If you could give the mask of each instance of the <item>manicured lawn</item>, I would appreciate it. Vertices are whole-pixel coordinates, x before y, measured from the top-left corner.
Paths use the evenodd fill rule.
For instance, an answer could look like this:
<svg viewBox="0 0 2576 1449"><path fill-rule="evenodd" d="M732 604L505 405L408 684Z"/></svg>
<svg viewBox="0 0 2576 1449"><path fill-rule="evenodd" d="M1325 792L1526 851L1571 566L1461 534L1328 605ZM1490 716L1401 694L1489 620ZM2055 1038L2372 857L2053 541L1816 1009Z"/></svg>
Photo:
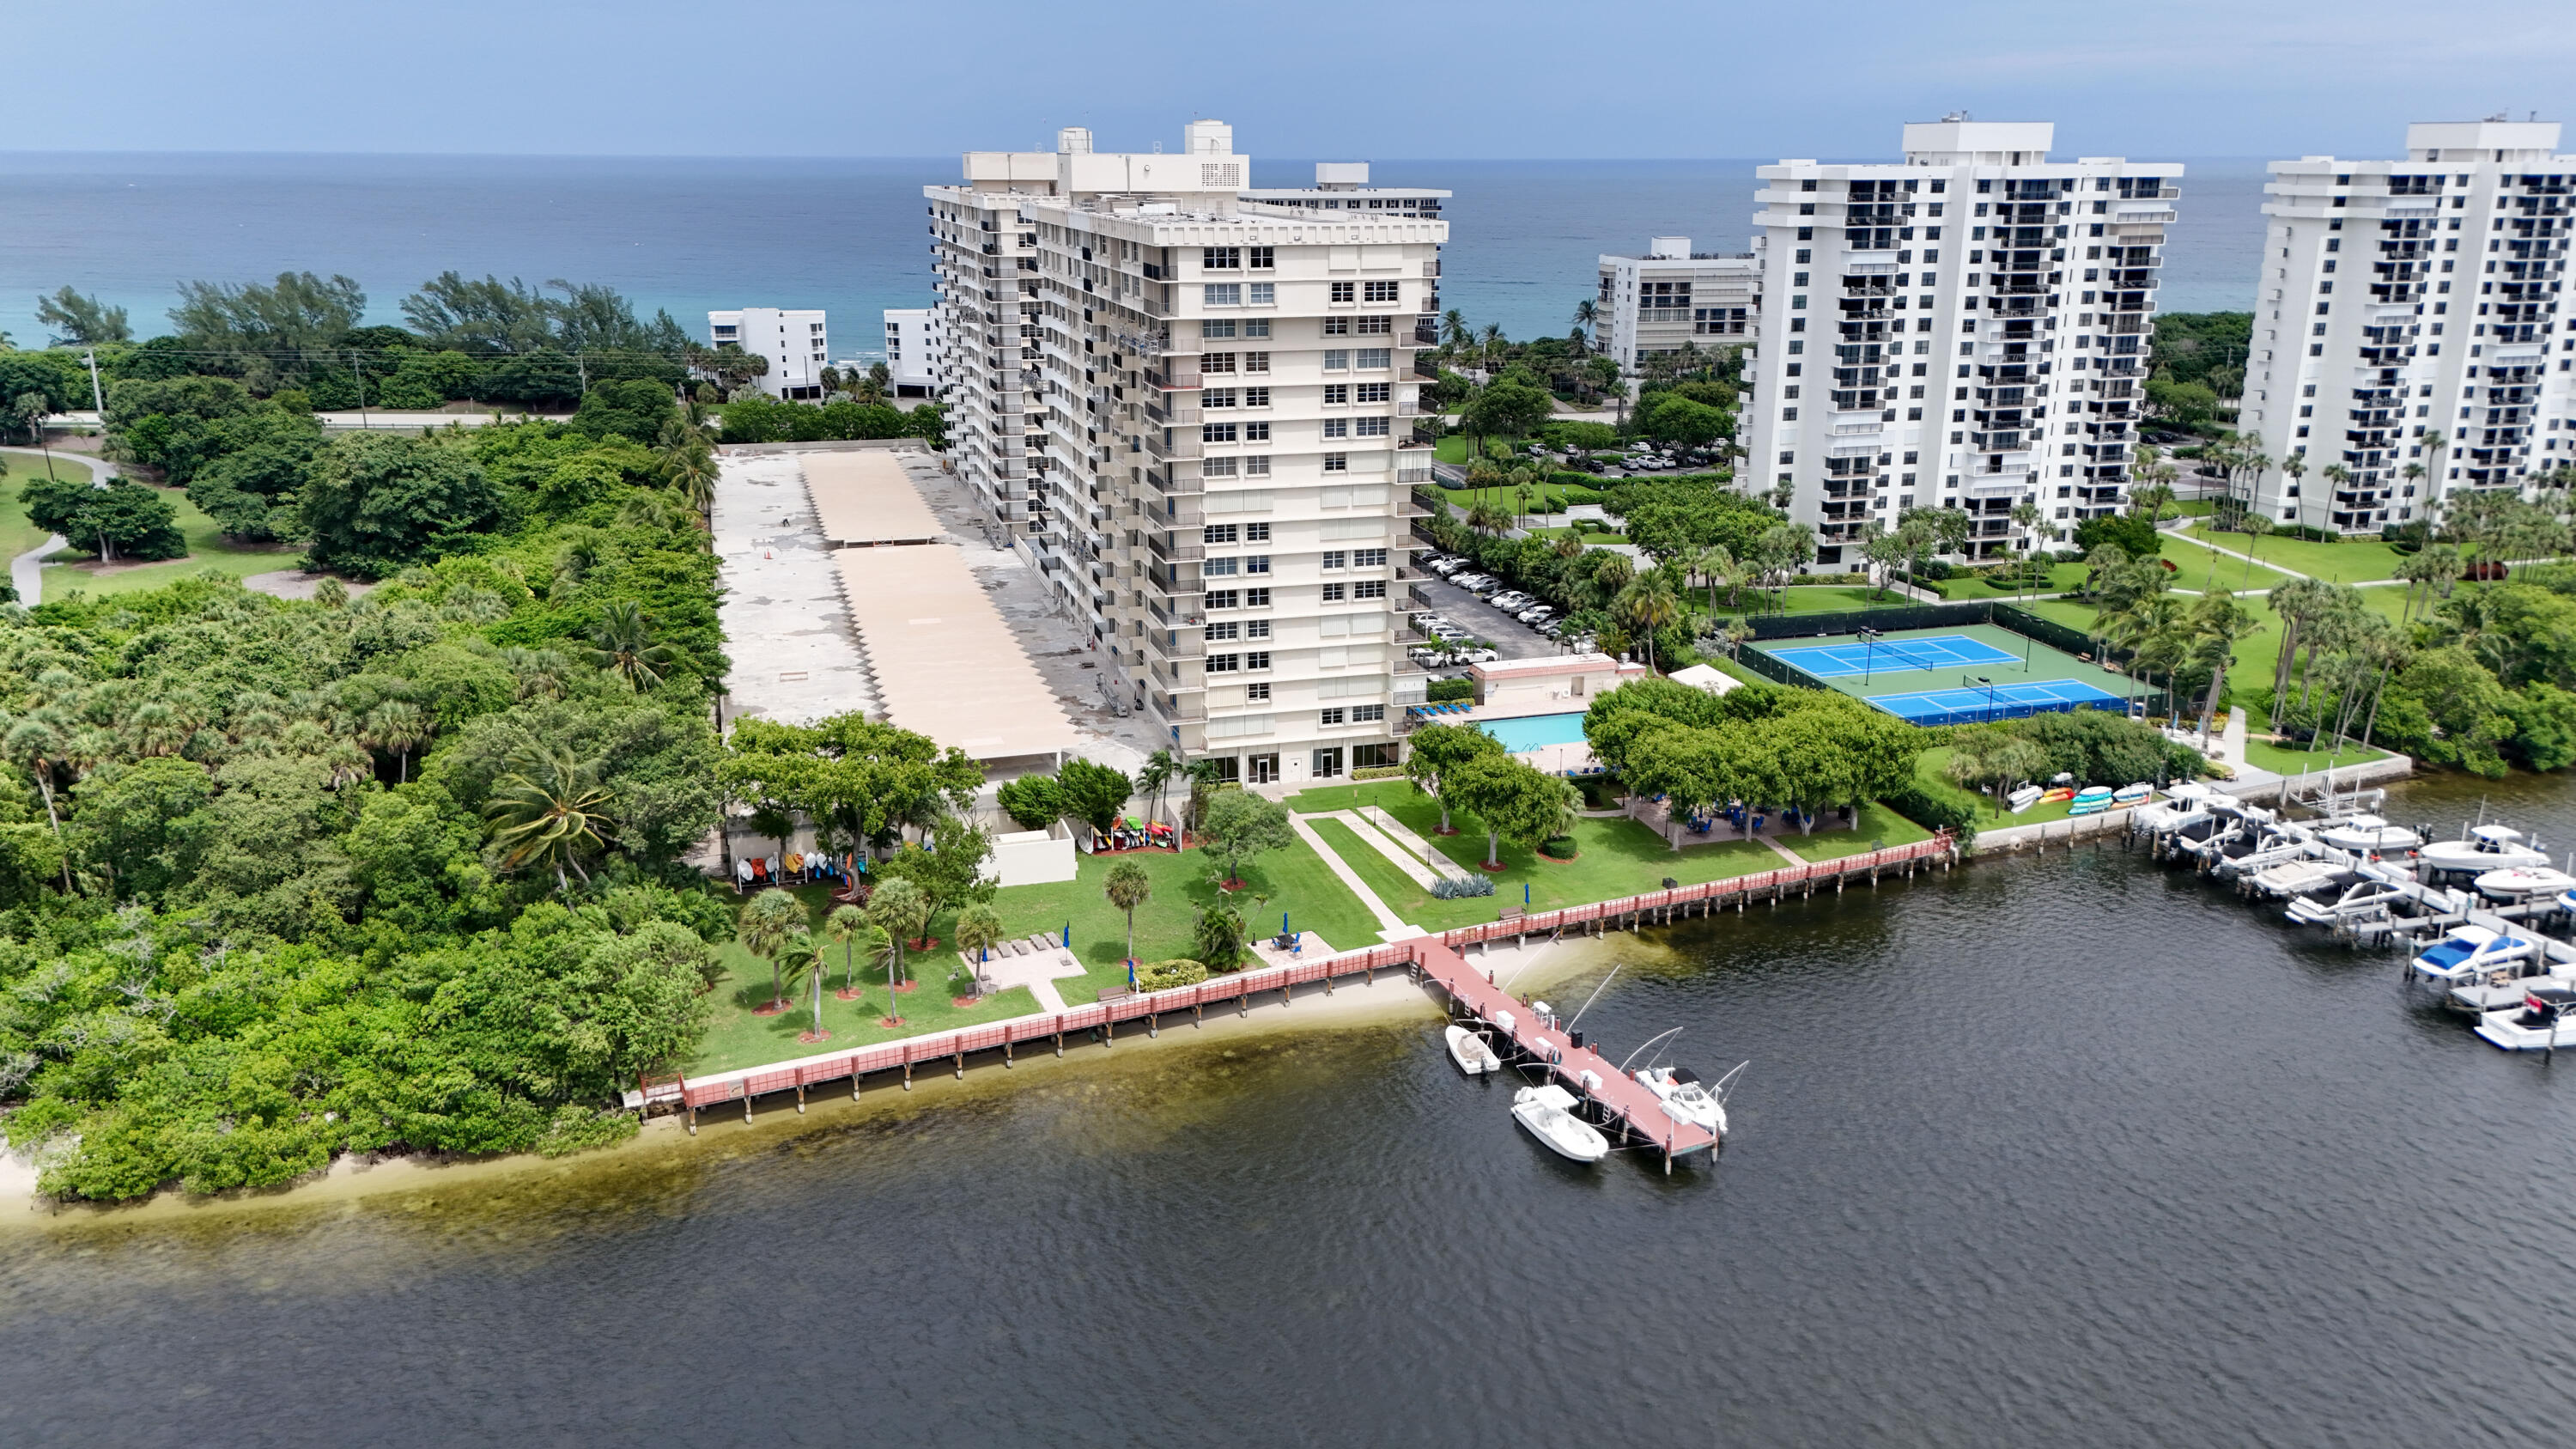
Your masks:
<svg viewBox="0 0 2576 1449"><path fill-rule="evenodd" d="M1524 508L1517 488L1496 486L1487 488L1437 489L1437 495L1463 514L1482 502L1489 503L1509 515ZM1544 483L1533 487L1524 516L1532 524L1545 525L1568 505L1563 487L1553 483Z"/></svg>
<svg viewBox="0 0 2576 1449"><path fill-rule="evenodd" d="M2215 567L2215 587L2229 591L2266 590L2288 581L2289 576L2259 564L2248 565L2244 560L2226 557L2190 540L2169 533L2164 535L2161 554L2178 569L2173 585L2180 590L2205 591L2212 587L2212 572Z"/></svg>
<svg viewBox="0 0 2576 1449"><path fill-rule="evenodd" d="M1464 466L1472 460L1471 445L1477 440L1464 433L1454 433L1439 438L1435 443L1434 451L1437 461ZM1501 442L1515 446L1527 440L1487 438L1485 442Z"/></svg>
<svg viewBox="0 0 2576 1449"><path fill-rule="evenodd" d="M1039 1008L1025 987L998 994L969 1010L953 1006L945 984L954 959L953 948L946 945L906 958L916 988L898 995L905 1025L890 1029L879 1026L889 999L884 965L857 960L861 997L846 1003L835 994L843 984L843 950L826 941L830 973L823 1001L823 1022L832 1039L820 1044L801 1044L797 1037L812 1024L810 990L790 1011L767 1017L754 1012L771 999L771 971L767 962L730 940L718 949L726 975L715 985L716 1014L689 1071L704 1073L757 1065L1035 1012ZM828 886L794 888L818 928L831 910ZM947 917L933 924L945 940ZM718 891L719 899L732 900L730 892Z"/></svg>
<svg viewBox="0 0 2576 1449"><path fill-rule="evenodd" d="M1873 801L1862 806L1855 829L1829 830L1812 835L1782 834L1779 842L1808 861L1828 861L1871 850L1873 840L1883 847L1930 839L1931 832L1882 805Z"/></svg>
<svg viewBox="0 0 2576 1449"><path fill-rule="evenodd" d="M1546 859L1532 850L1504 842L1499 856L1505 868L1495 876L1500 904L1520 904L1526 886L1530 909L1541 910L1622 897L1660 888L1666 876L1686 884L1730 878L1781 865L1781 858L1761 843L1731 840L1689 845L1676 854L1656 832L1627 818L1582 818L1575 825L1578 859L1569 862ZM1288 807L1303 814L1377 804L1463 867L1478 869L1484 857L1486 835L1472 816L1462 811L1451 812L1458 835L1438 837L1439 807L1435 800L1414 794L1405 781L1311 789L1290 798ZM1857 849L1866 849L1866 833L1848 832Z"/></svg>
<svg viewBox="0 0 2576 1449"><path fill-rule="evenodd" d="M78 589L94 597L155 589L212 570L238 578L291 567L302 550L294 545L242 545L226 540L212 521L187 500L183 489L158 490L176 507L177 525L188 542L189 552L185 557L135 566L118 565L108 572L99 572L95 555L65 550L51 556L64 562L46 573L45 586L48 596L59 600Z"/></svg>
<svg viewBox="0 0 2576 1449"><path fill-rule="evenodd" d="M2374 748L2366 750L2349 743L2339 751L2329 751L2326 747L2331 741L2321 741L2313 752L2294 746L2276 746L2260 739L2249 738L2245 751L2246 763L2292 777L2305 773L2321 773L2330 768L2338 768L2389 757L2390 752ZM2249 715L2249 727L2255 718Z"/></svg>
<svg viewBox="0 0 2576 1449"><path fill-rule="evenodd" d="M2248 534L2216 532L2205 521L2191 526L2192 535L2205 541L2316 578L2338 583L2365 583L2395 578L2402 556L2378 538L2360 538L2331 543L2288 537L2250 538Z"/></svg>
<svg viewBox="0 0 2576 1449"><path fill-rule="evenodd" d="M2052 565L2049 581L2036 587L2011 581L1956 577L1927 584L1952 601L2011 601L2025 593L2041 594L2075 589L2082 585L2088 569L2081 562L2061 563Z"/></svg>
<svg viewBox="0 0 2576 1449"><path fill-rule="evenodd" d="M1730 610L1722 592L1718 599L1720 618L1736 613L1751 615L1831 613L1907 606L1917 602L1891 590L1883 596L1877 588L1858 585L1804 585L1766 591L1747 591L1738 598L1739 609ZM1705 587L1688 590L1688 596L1704 607L1708 596Z"/></svg>
<svg viewBox="0 0 2576 1449"><path fill-rule="evenodd" d="M930 923L939 945L906 957L917 988L899 995L904 1026L880 1027L889 997L883 963L858 962L861 996L853 1003L836 999L843 980L843 950L826 942L831 969L822 1017L831 1042L811 1046L796 1039L811 1023L810 995L789 1013L763 1017L754 1010L770 1000L770 967L733 941L718 948L726 974L714 989L717 1012L691 1072L720 1071L1034 1013L1041 1008L1025 987L997 993L969 1010L953 1006L945 984L955 963L954 912L945 912ZM1056 979L1056 987L1070 1005L1091 1002L1101 986L1125 983L1125 916L1107 903L1102 883L1114 860L1134 860L1153 878L1153 894L1136 918L1137 958L1147 961L1190 956L1198 905L1215 899L1216 856L1194 850L1079 857L1077 881L1002 889L992 901L1009 936L1058 935L1070 920L1075 951L1088 975ZM1231 896L1254 936L1277 932L1276 911L1287 910L1296 929L1317 932L1337 950L1378 944L1379 924L1313 851L1301 842L1291 849L1258 856L1244 866L1245 889ZM829 887L793 888L818 928L830 912ZM751 899L720 890L719 897L736 906Z"/></svg>
<svg viewBox="0 0 2576 1449"><path fill-rule="evenodd" d="M1925 751L1917 763L1917 781L1926 791L1944 799L1976 808L1979 830L2058 821L2070 818L2072 799L2039 803L2016 814L2002 808L1996 797L1954 784L1943 771L1952 753L1946 746ZM2111 782L2082 782L2092 785Z"/></svg>
<svg viewBox="0 0 2576 1449"><path fill-rule="evenodd" d="M1330 849L1352 867L1387 906L1408 922L1434 932L1496 920L1502 905L1519 903L1517 890L1507 902L1498 891L1495 896L1440 901L1339 820L1322 819L1308 822Z"/></svg>
<svg viewBox="0 0 2576 1449"><path fill-rule="evenodd" d="M47 459L37 450L4 449L0 453L9 468L6 477L0 479L0 560L11 559L43 545L50 535L27 521L18 491L28 482L46 477ZM87 470L80 462L54 462L54 476L78 478L87 476Z"/></svg>

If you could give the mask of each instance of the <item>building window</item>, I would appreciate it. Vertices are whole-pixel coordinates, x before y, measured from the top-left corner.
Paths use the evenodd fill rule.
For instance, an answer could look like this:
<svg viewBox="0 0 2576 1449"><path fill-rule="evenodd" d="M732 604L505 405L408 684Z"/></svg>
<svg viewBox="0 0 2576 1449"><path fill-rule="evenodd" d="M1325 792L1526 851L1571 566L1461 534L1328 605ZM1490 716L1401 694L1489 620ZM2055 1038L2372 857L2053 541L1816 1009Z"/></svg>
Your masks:
<svg viewBox="0 0 2576 1449"><path fill-rule="evenodd" d="M1215 339L1232 338L1236 336L1237 322L1229 319L1212 319L1201 322L1200 331L1203 339Z"/></svg>
<svg viewBox="0 0 2576 1449"><path fill-rule="evenodd" d="M1319 724L1326 726L1339 726L1344 724L1346 711L1342 707L1323 708L1319 713ZM1315 752L1319 767L1317 773L1322 775L1321 762L1327 751L1319 750Z"/></svg>
<svg viewBox="0 0 2576 1449"><path fill-rule="evenodd" d="M1356 419L1355 435L1362 437L1384 437L1390 435L1391 419L1381 416L1365 416Z"/></svg>
<svg viewBox="0 0 2576 1449"><path fill-rule="evenodd" d="M1350 362L1350 351L1345 349L1326 349L1323 355L1323 370L1328 371L1348 371Z"/></svg>
<svg viewBox="0 0 2576 1449"><path fill-rule="evenodd" d="M1322 335L1329 336L1350 335L1352 319L1345 317L1328 317L1322 320L1321 327Z"/></svg>
<svg viewBox="0 0 2576 1449"><path fill-rule="evenodd" d="M1356 350L1355 367L1360 370L1385 370L1391 366L1391 349L1379 348L1364 348Z"/></svg>
<svg viewBox="0 0 2576 1449"><path fill-rule="evenodd" d="M1237 404L1237 393L1232 389L1204 389L1202 396L1203 407L1211 409L1222 408L1234 408Z"/></svg>
<svg viewBox="0 0 2576 1449"><path fill-rule="evenodd" d="M1386 564L1388 551L1382 548L1354 550L1352 554L1352 565L1359 568L1382 567Z"/></svg>
<svg viewBox="0 0 2576 1449"><path fill-rule="evenodd" d="M1383 315L1372 315L1358 318L1356 332L1361 335L1391 335L1393 318Z"/></svg>
<svg viewBox="0 0 2576 1449"><path fill-rule="evenodd" d="M1275 269L1275 248L1271 246L1253 246L1248 249L1247 265L1252 269L1259 270Z"/></svg>
<svg viewBox="0 0 2576 1449"><path fill-rule="evenodd" d="M1231 544L1237 541L1238 535L1237 525L1231 524L1209 525L1203 528L1203 544Z"/></svg>
<svg viewBox="0 0 2576 1449"><path fill-rule="evenodd" d="M1202 249L1202 268L1207 269L1240 269L1242 265L1241 248L1226 246L1222 247L1208 247Z"/></svg>
<svg viewBox="0 0 2576 1449"><path fill-rule="evenodd" d="M1236 354L1229 352L1204 353L1202 360L1202 371L1210 373L1232 373L1236 371Z"/></svg>
<svg viewBox="0 0 2576 1449"><path fill-rule="evenodd" d="M1244 657L1244 667L1250 671L1268 671L1271 666L1271 655L1269 651L1248 651Z"/></svg>
<svg viewBox="0 0 2576 1449"><path fill-rule="evenodd" d="M1343 772L1342 768L1343 750L1339 747L1329 747L1312 750L1312 775L1319 779L1338 778ZM1322 712L1331 717L1327 723L1339 724L1341 711L1337 709Z"/></svg>
<svg viewBox="0 0 2576 1449"><path fill-rule="evenodd" d="M1266 351L1251 351L1242 354L1242 370L1248 373L1267 373L1270 369L1270 353ZM1266 332L1253 335L1266 335Z"/></svg>
<svg viewBox="0 0 2576 1449"><path fill-rule="evenodd" d="M1345 438L1350 436L1350 418L1332 418L1323 420L1321 436L1328 439Z"/></svg>
<svg viewBox="0 0 2576 1449"><path fill-rule="evenodd" d="M1203 286L1203 304L1210 307L1223 306L1240 306L1242 302L1242 285L1238 283L1208 284Z"/></svg>
<svg viewBox="0 0 2576 1449"><path fill-rule="evenodd" d="M1356 385L1354 401L1364 404L1371 403L1384 403L1390 401L1390 383L1364 383Z"/></svg>
<svg viewBox="0 0 2576 1449"><path fill-rule="evenodd" d="M1268 282L1255 282L1248 285L1248 304L1254 306L1266 306L1275 305L1275 284Z"/></svg>
<svg viewBox="0 0 2576 1449"><path fill-rule="evenodd" d="M1329 300L1333 303L1348 304L1355 300L1356 283L1348 282L1331 282Z"/></svg>
<svg viewBox="0 0 2576 1449"><path fill-rule="evenodd" d="M1268 608L1271 604L1271 590L1266 587L1247 588L1243 592L1243 608Z"/></svg>
<svg viewBox="0 0 2576 1449"><path fill-rule="evenodd" d="M1245 685L1247 703L1261 703L1271 701L1271 684L1265 682L1250 682Z"/></svg>
<svg viewBox="0 0 2576 1449"><path fill-rule="evenodd" d="M1269 455L1251 455L1241 459L1245 476L1267 476L1271 471ZM1255 440L1266 440L1268 436L1268 423L1247 424L1248 431L1257 427L1258 433Z"/></svg>
<svg viewBox="0 0 2576 1449"><path fill-rule="evenodd" d="M1321 589L1321 601L1328 603L1346 602L1346 585L1337 582L1322 584Z"/></svg>
<svg viewBox="0 0 2576 1449"><path fill-rule="evenodd" d="M1321 568L1325 570L1338 570L1346 567L1347 553L1341 550L1326 550L1321 557Z"/></svg>
<svg viewBox="0 0 2576 1449"><path fill-rule="evenodd" d="M1269 387L1251 387L1243 390L1243 406L1250 408L1268 408L1271 404Z"/></svg>
<svg viewBox="0 0 2576 1449"><path fill-rule="evenodd" d="M1268 441L1271 436L1271 424L1267 421L1251 421L1243 424L1243 436L1246 441ZM1248 467L1247 472L1267 473L1267 460L1263 459L1259 468Z"/></svg>
<svg viewBox="0 0 2576 1449"><path fill-rule="evenodd" d="M1271 570L1271 557L1267 555L1247 555L1242 558L1243 572L1248 575L1267 575ZM1247 541L1261 541L1255 538Z"/></svg>
<svg viewBox="0 0 2576 1449"><path fill-rule="evenodd" d="M1357 582L1353 587L1353 597L1357 600L1384 599L1387 595L1387 586L1384 580L1367 580Z"/></svg>
<svg viewBox="0 0 2576 1449"><path fill-rule="evenodd" d="M1271 537L1271 525L1266 522L1254 522L1243 525L1245 542L1268 542Z"/></svg>
<svg viewBox="0 0 2576 1449"><path fill-rule="evenodd" d="M1241 656L1236 653L1218 653L1207 656L1205 667L1206 673L1235 672L1240 668Z"/></svg>
<svg viewBox="0 0 2576 1449"><path fill-rule="evenodd" d="M1212 642L1232 641L1238 638L1240 625L1233 622L1207 624L1203 630L1203 639Z"/></svg>
<svg viewBox="0 0 2576 1449"><path fill-rule="evenodd" d="M1202 571L1206 577L1231 577L1237 573L1238 560L1230 557L1208 558L1204 563Z"/></svg>
<svg viewBox="0 0 2576 1449"><path fill-rule="evenodd" d="M1381 704L1351 706L1351 722L1356 723L1380 722L1385 718L1385 706Z"/></svg>
<svg viewBox="0 0 2576 1449"><path fill-rule="evenodd" d="M1202 441L1206 443L1230 443L1237 440L1237 424L1229 423L1204 423L1202 429Z"/></svg>
<svg viewBox="0 0 2576 1449"><path fill-rule="evenodd" d="M1329 473L1348 471L1347 453L1325 453L1322 460L1322 471Z"/></svg>
<svg viewBox="0 0 2576 1449"><path fill-rule="evenodd" d="M1391 280L1385 281L1369 281L1364 284L1364 300L1373 303L1396 303L1399 299L1400 282Z"/></svg>
<svg viewBox="0 0 2576 1449"><path fill-rule="evenodd" d="M1350 401L1350 384L1323 384L1322 393L1322 403L1327 406L1346 406Z"/></svg>
<svg viewBox="0 0 2576 1449"><path fill-rule="evenodd" d="M1230 609L1238 606L1239 596L1237 591L1232 589L1209 590L1205 595L1205 605L1209 610Z"/></svg>

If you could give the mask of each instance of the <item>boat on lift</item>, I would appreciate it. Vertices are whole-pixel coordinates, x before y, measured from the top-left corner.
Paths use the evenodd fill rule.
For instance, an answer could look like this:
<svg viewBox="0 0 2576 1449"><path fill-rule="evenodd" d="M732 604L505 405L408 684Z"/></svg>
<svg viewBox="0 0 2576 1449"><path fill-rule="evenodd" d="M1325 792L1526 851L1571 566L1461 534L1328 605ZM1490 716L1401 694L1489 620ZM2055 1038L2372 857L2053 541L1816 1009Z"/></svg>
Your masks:
<svg viewBox="0 0 2576 1449"><path fill-rule="evenodd" d="M2399 907L2417 900L2423 889L2408 882L2399 882L2368 876L2348 886L2330 901L2319 895L2293 896L2284 913L2293 923L2330 926L2387 919Z"/></svg>
<svg viewBox="0 0 2576 1449"><path fill-rule="evenodd" d="M2131 829L2143 833L2159 833L2178 829L2209 818L2211 798L2217 793L2213 787L2197 782L2183 782L2172 787L2164 800L2143 806L2130 815Z"/></svg>
<svg viewBox="0 0 2576 1449"><path fill-rule="evenodd" d="M2377 815L2357 814L2328 822L2316 828L2315 835L2324 844L2367 857L2406 853L2423 845L2422 837L2412 829L2392 824Z"/></svg>
<svg viewBox="0 0 2576 1449"><path fill-rule="evenodd" d="M2543 948L2537 938L2510 931L2500 932L2479 925L2456 925L2413 958L2409 970L2418 977L2450 986L2473 982L2514 963L2540 956Z"/></svg>
<svg viewBox="0 0 2576 1449"><path fill-rule="evenodd" d="M2435 841L2420 846L2417 855L2419 866L2429 877L2438 873L2475 875L2501 869L2520 867L2543 867L2551 864L2549 855L2520 831L2505 825L2477 825L2457 841Z"/></svg>
<svg viewBox="0 0 2576 1449"><path fill-rule="evenodd" d="M2445 992L2443 1004L2453 1012L2482 1020L2488 1013L2505 1010L2520 1004L2530 989L2539 986L2563 987L2576 985L2576 979L2571 979L2571 968L2536 954L2515 959Z"/></svg>
<svg viewBox="0 0 2576 1449"><path fill-rule="evenodd" d="M1516 1091L1511 1113L1516 1122L1548 1148L1571 1160L1583 1163L1597 1163L1609 1154L1609 1144L1599 1131L1572 1114L1578 1099L1561 1085L1550 1083Z"/></svg>
<svg viewBox="0 0 2576 1449"><path fill-rule="evenodd" d="M2518 904L2543 896L2555 897L2576 888L2576 877L2547 866L2518 866L2485 872L2475 878L2476 891L2492 900L2510 904Z"/></svg>
<svg viewBox="0 0 2576 1449"><path fill-rule="evenodd" d="M2503 1050L2541 1050L2564 1046L2576 1047L2576 985L2555 984L2529 987L2520 1006L2489 1013L2475 1030L2477 1035Z"/></svg>
<svg viewBox="0 0 2576 1449"><path fill-rule="evenodd" d="M1447 1027L1444 1033L1449 1053L1460 1070L1470 1076L1486 1075L1500 1070L1503 1062L1479 1033L1464 1026L1454 1024Z"/></svg>

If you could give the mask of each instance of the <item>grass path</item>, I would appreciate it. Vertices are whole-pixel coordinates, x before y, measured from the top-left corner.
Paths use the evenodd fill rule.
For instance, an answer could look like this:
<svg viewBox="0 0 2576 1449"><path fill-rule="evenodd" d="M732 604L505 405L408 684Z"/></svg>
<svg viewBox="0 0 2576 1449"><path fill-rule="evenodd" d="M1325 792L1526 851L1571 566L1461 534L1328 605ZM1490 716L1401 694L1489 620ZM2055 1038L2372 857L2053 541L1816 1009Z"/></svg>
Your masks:
<svg viewBox="0 0 2576 1449"><path fill-rule="evenodd" d="M187 500L184 489L158 489L176 507L176 524L188 543L189 553L181 558L134 565L120 564L102 569L93 554L64 550L50 557L61 562L47 571L44 587L48 598L59 600L78 590L93 598L156 589L211 570L239 578L289 567L302 550L294 545L242 545L225 539L216 524Z"/></svg>

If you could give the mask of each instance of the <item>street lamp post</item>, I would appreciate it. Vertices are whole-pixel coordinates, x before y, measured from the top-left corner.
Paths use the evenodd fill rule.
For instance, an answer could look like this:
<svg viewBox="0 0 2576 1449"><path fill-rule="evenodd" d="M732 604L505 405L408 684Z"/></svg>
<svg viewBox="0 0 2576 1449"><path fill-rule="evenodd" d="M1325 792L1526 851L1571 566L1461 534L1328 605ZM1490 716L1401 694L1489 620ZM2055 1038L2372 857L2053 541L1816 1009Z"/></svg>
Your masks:
<svg viewBox="0 0 2576 1449"><path fill-rule="evenodd" d="M1879 631L1864 627L1859 632L1859 636L1864 645L1864 686L1868 684L1874 658L1874 645L1881 636Z"/></svg>
<svg viewBox="0 0 2576 1449"><path fill-rule="evenodd" d="M1988 717L1990 723L1996 708L1996 695L1995 688L1990 678L1983 676L1975 676L1976 683L1987 686L1989 697L1989 704Z"/></svg>

